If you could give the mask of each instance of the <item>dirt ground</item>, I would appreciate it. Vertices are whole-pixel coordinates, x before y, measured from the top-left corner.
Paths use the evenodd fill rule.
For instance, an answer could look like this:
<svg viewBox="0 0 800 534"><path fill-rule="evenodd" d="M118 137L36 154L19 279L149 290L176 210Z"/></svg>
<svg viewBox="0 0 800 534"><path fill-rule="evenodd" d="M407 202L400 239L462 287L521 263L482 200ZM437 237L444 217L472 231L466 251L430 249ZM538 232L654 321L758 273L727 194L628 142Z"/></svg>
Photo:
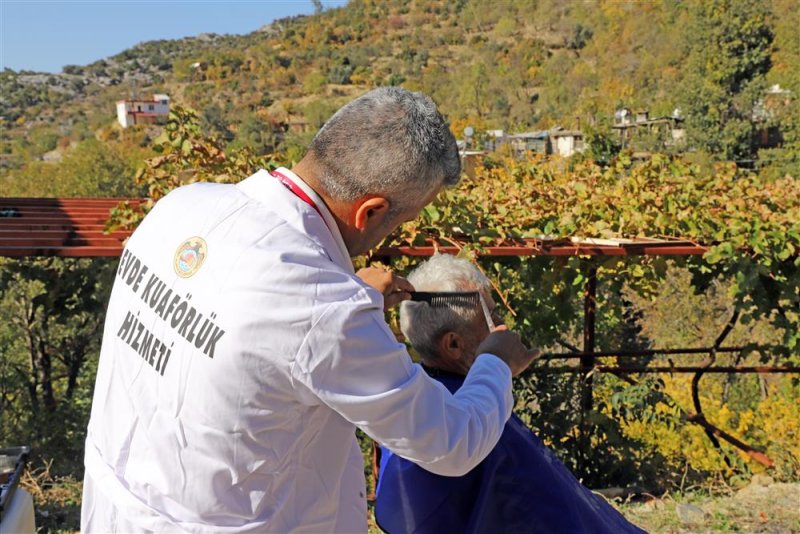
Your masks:
<svg viewBox="0 0 800 534"><path fill-rule="evenodd" d="M626 518L651 533L666 534L688 533L727 532L783 534L792 533L800 534L800 483L775 483L770 477L761 475L754 478L749 485L727 496L713 496L701 493L692 493L651 499L645 502L616 505Z"/></svg>
<svg viewBox="0 0 800 534"><path fill-rule="evenodd" d="M625 517L651 534L691 534L740 532L745 533L800 534L800 483L779 483L766 476L758 475L746 486L728 495L710 495L706 493L668 494L659 498L649 498L643 502L620 503L612 501L613 505L622 512ZM54 479L47 472L25 477L22 484L35 498L37 530L41 533L75 533L79 527L80 513L81 482L70 477ZM369 534L381 533L370 516Z"/></svg>

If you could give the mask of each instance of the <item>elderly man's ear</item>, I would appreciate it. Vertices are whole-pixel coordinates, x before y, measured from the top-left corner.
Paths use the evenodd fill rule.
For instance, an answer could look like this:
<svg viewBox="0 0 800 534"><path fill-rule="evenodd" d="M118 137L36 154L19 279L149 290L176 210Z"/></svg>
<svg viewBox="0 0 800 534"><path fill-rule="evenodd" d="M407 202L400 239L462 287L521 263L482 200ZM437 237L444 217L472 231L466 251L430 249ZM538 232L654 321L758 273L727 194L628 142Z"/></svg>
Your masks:
<svg viewBox="0 0 800 534"><path fill-rule="evenodd" d="M448 360L455 361L460 360L466 356L465 352L467 348L464 338L459 334L450 330L442 336L439 341L439 352L442 357Z"/></svg>

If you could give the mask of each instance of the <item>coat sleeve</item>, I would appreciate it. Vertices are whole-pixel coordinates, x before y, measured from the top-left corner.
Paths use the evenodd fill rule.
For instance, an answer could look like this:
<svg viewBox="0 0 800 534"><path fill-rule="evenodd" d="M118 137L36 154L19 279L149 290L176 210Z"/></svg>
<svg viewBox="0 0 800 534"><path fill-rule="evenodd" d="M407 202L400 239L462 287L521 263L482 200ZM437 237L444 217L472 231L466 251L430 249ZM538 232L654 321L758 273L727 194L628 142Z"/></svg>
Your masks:
<svg viewBox="0 0 800 534"><path fill-rule="evenodd" d="M413 363L403 344L398 342L384 321L381 301L363 289L344 302L331 303L321 310L295 359L293 376L308 392L397 454L436 474L458 477L468 472L485 458L497 443L513 406L510 369L503 361L491 354L482 354L475 361L463 385L455 395L427 376L420 366Z"/></svg>

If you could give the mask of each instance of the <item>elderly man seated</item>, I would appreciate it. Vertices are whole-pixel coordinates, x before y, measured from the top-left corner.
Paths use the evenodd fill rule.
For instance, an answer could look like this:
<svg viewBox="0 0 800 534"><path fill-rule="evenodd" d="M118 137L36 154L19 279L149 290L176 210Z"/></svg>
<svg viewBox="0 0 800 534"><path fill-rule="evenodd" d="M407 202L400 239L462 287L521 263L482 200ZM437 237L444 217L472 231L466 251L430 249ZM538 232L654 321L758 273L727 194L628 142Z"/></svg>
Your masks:
<svg viewBox="0 0 800 534"><path fill-rule="evenodd" d="M513 413L496 447L482 463L463 477L438 476L382 448L375 512L378 525L390 534L409 533L485 533L489 532L582 533L639 533L643 531L627 521L602 498L584 487L542 442ZM457 305L433 306L423 302L404 302L400 312L401 330L421 357L426 371L452 392L458 390L476 355L476 348L498 321L496 316L490 319L481 307ZM468 261L448 255L436 255L413 271L408 278L417 291L480 291L490 313L494 307L487 278Z"/></svg>

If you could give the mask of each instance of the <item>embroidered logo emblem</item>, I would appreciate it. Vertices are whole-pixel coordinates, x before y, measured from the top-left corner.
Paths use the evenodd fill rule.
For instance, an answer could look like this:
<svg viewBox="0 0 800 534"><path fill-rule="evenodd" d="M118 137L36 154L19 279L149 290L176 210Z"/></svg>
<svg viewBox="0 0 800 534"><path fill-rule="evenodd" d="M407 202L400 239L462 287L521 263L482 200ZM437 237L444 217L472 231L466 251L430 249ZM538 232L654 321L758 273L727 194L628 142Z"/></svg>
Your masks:
<svg viewBox="0 0 800 534"><path fill-rule="evenodd" d="M204 239L196 236L188 239L179 246L174 257L174 269L177 275L183 278L188 278L195 274L201 267L207 255L207 245Z"/></svg>

